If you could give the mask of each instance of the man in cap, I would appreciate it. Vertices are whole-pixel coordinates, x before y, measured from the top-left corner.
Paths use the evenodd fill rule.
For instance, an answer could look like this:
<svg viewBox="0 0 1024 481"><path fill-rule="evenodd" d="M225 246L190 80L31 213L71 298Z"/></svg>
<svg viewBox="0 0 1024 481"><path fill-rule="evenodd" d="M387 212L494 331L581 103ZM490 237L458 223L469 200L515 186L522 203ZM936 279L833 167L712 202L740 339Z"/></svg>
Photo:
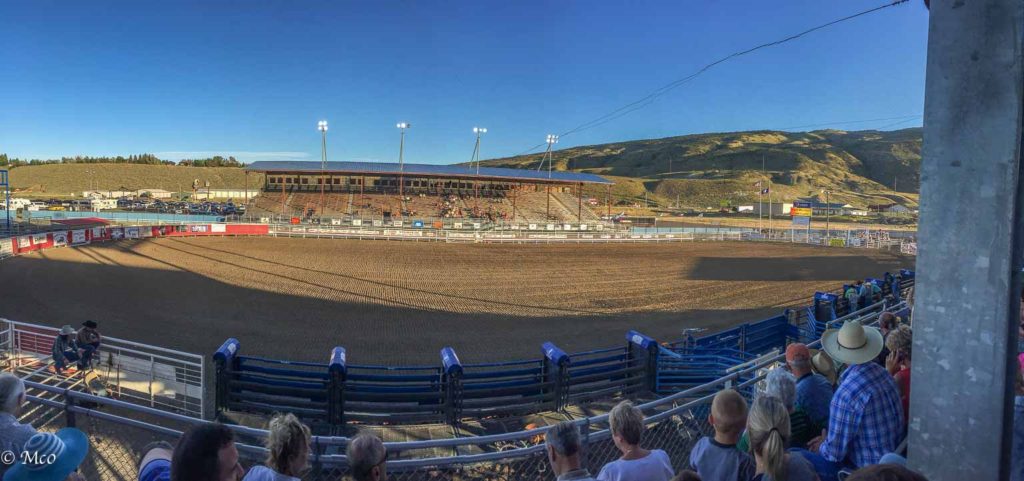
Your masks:
<svg viewBox="0 0 1024 481"><path fill-rule="evenodd" d="M80 355L76 339L76 331L69 325L65 325L60 330L54 341L52 351L52 355L54 362L54 372L62 375L65 368L69 362L80 360Z"/></svg>
<svg viewBox="0 0 1024 481"><path fill-rule="evenodd" d="M796 405L806 412L811 421L821 427L828 425L830 403L833 395L832 385L824 376L813 372L810 351L804 343L791 343L786 350L786 359L787 365L796 379Z"/></svg>
<svg viewBox="0 0 1024 481"><path fill-rule="evenodd" d="M833 360L849 366L843 373L830 406L829 427L822 435L808 443L810 452L820 454L828 464L826 471L834 472L844 467L860 467L878 463L884 454L895 451L902 438L903 412L898 389L893 379L884 368L873 361L883 348L883 338L878 329L862 326L859 321L847 321L840 330L830 329L822 335L822 347Z"/></svg>
<svg viewBox="0 0 1024 481"><path fill-rule="evenodd" d="M82 323L82 327L77 334L77 343L81 351L81 359L79 362L80 369L87 369L91 368L91 363L93 355L100 345L101 341L101 337L97 329L98 325L96 321L91 320L87 320Z"/></svg>

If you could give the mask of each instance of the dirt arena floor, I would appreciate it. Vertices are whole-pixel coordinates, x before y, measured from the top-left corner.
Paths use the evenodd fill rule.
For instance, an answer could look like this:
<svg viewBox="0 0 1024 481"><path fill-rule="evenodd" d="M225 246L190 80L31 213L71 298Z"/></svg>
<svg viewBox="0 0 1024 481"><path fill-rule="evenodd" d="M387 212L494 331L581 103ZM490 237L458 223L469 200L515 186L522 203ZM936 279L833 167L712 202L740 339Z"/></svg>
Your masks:
<svg viewBox="0 0 1024 481"><path fill-rule="evenodd" d="M625 344L625 331L635 329L661 340L674 340L687 327L719 328L775 315L785 306L807 303L815 290L835 288L845 281L912 266L913 259L889 252L741 242L648 244L484 245L254 237L250 238L165 238L44 251L0 262L0 280L6 288L0 298L0 317L55 326L96 318L107 335L209 355L229 336L240 339L243 354L326 362L332 346L345 346L350 364L437 364L442 346L453 346L464 363L539 357L541 343L550 340L569 352Z"/></svg>

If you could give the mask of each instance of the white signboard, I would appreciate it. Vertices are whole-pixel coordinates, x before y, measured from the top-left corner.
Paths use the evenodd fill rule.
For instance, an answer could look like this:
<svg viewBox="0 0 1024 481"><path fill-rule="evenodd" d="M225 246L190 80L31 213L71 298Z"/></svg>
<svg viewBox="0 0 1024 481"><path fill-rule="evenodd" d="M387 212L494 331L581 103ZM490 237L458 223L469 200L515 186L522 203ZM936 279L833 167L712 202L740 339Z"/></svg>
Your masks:
<svg viewBox="0 0 1024 481"><path fill-rule="evenodd" d="M78 245L87 243L86 231L84 230L76 230L72 232L71 241L72 245Z"/></svg>
<svg viewBox="0 0 1024 481"><path fill-rule="evenodd" d="M572 228L571 224L564 224L563 229L567 231L572 230Z"/></svg>
<svg viewBox="0 0 1024 481"><path fill-rule="evenodd" d="M528 227L529 230L537 230L538 226L537 224L529 224Z"/></svg>
<svg viewBox="0 0 1024 481"><path fill-rule="evenodd" d="M383 226L383 221L381 220L373 220L372 223L374 227L379 227Z"/></svg>
<svg viewBox="0 0 1024 481"><path fill-rule="evenodd" d="M396 220L392 222L393 227L402 227L403 225L403 221L399 220Z"/></svg>
<svg viewBox="0 0 1024 481"><path fill-rule="evenodd" d="M359 219L353 219L352 221L352 225L355 226L360 226L362 225L362 221Z"/></svg>
<svg viewBox="0 0 1024 481"><path fill-rule="evenodd" d="M463 226L464 225L460 222L457 222L453 223L453 228L456 229L461 229Z"/></svg>
<svg viewBox="0 0 1024 481"><path fill-rule="evenodd" d="M226 231L226 224L211 224L210 229L211 227L211 232L216 233L225 233Z"/></svg>
<svg viewBox="0 0 1024 481"><path fill-rule="evenodd" d="M68 241L67 236L67 232L62 231L60 232L54 232L53 237L54 247L63 247L67 245Z"/></svg>
<svg viewBox="0 0 1024 481"><path fill-rule="evenodd" d="M13 239L8 238L0 239L0 257L13 255Z"/></svg>
<svg viewBox="0 0 1024 481"><path fill-rule="evenodd" d="M30 248L32 244L30 236L22 236L17 238L18 246L20 249Z"/></svg>
<svg viewBox="0 0 1024 481"><path fill-rule="evenodd" d="M586 224L581 224L579 229L580 231L584 231L588 230L588 225Z"/></svg>
<svg viewBox="0 0 1024 481"><path fill-rule="evenodd" d="M202 233L208 232L208 227L210 226L204 225L190 225L190 230L191 232Z"/></svg>
<svg viewBox="0 0 1024 481"><path fill-rule="evenodd" d="M103 236L103 228L101 227L95 227L93 228L92 229L92 238L96 239L97 238L102 238Z"/></svg>
<svg viewBox="0 0 1024 481"><path fill-rule="evenodd" d="M553 224L547 224L546 226L546 230L551 231L555 230L555 225Z"/></svg>
<svg viewBox="0 0 1024 481"><path fill-rule="evenodd" d="M479 223L472 223L473 229L479 229L481 228L481 224Z"/></svg>
<svg viewBox="0 0 1024 481"><path fill-rule="evenodd" d="M32 237L33 242L36 244L45 244L47 241L47 235L45 234L34 234Z"/></svg>

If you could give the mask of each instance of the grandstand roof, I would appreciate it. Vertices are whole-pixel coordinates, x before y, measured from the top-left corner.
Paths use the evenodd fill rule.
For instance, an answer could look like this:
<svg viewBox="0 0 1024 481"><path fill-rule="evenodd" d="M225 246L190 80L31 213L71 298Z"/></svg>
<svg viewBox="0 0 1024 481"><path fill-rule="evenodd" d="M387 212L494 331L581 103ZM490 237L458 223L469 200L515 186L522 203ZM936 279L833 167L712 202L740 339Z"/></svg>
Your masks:
<svg viewBox="0 0 1024 481"><path fill-rule="evenodd" d="M337 161L327 162L325 172L330 174L393 175L403 174L409 176L447 178L457 178L536 182L541 183L578 183L611 184L614 183L595 174L568 172L553 172L508 168L480 167L477 174L477 169L461 165L439 165L406 163L400 172L398 163ZM251 163L244 168L249 171L266 172L321 173L321 163L313 161L259 161Z"/></svg>

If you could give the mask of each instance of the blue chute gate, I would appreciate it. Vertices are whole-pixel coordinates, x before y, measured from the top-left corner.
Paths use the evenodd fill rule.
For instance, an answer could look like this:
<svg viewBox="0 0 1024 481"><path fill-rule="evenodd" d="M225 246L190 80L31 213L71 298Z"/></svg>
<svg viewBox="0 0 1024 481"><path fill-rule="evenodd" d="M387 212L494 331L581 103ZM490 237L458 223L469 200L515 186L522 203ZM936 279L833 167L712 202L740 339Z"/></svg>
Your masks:
<svg viewBox="0 0 1024 481"><path fill-rule="evenodd" d="M228 410L266 414L281 412L291 412L305 419L328 423L330 378L327 364L306 362L286 361L239 355L240 347L237 340L229 339L214 355L217 371L217 398L216 403L218 411Z"/></svg>
<svg viewBox="0 0 1024 481"><path fill-rule="evenodd" d="M530 360L463 365L462 382L461 413L462 417L480 418L496 416L512 416L538 412L548 409L555 404L554 380L547 380L543 358Z"/></svg>
<svg viewBox="0 0 1024 481"><path fill-rule="evenodd" d="M692 350L676 351L668 347L659 346L657 365L657 375L655 392L659 394L675 392L710 382L723 376L727 369L745 361L750 357L738 350L725 348L706 348L700 347Z"/></svg>
<svg viewBox="0 0 1024 481"><path fill-rule="evenodd" d="M347 371L344 395L345 419L349 421L375 423L420 423L441 422L445 420L445 377L440 366L401 366L349 365Z"/></svg>

